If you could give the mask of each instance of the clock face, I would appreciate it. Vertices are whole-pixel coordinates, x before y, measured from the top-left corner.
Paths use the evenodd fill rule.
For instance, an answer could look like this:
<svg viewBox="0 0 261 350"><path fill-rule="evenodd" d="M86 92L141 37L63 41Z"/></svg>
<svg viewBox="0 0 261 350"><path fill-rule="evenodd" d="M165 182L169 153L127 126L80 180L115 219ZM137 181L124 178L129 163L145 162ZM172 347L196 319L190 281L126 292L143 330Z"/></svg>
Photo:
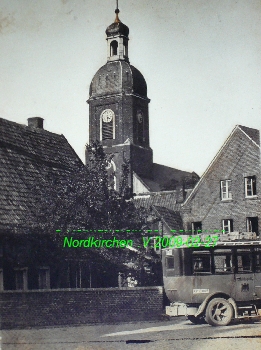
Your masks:
<svg viewBox="0 0 261 350"><path fill-rule="evenodd" d="M103 122L107 123L109 122L113 119L114 113L111 109L105 109L102 113L101 115L102 117Z"/></svg>
<svg viewBox="0 0 261 350"><path fill-rule="evenodd" d="M140 110L138 110L137 113L137 119L139 123L142 123L143 119L143 112Z"/></svg>

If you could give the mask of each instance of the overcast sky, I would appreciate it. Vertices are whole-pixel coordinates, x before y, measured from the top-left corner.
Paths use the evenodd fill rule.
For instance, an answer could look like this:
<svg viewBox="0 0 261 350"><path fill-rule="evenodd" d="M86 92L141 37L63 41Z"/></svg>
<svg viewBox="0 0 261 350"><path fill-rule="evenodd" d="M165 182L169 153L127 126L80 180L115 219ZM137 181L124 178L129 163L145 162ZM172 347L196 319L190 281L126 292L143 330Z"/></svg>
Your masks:
<svg viewBox="0 0 261 350"><path fill-rule="evenodd" d="M119 0L120 20L130 28L129 54L130 62L141 71L147 81L150 104L150 140L154 155L154 162L202 174L236 124L261 129L261 0ZM45 119L45 129L65 136L80 157L84 160L84 147L88 140L88 106L86 102L92 77L101 66L106 63L106 41L105 28L114 21L115 0L1 0L0 19L0 117L27 125L27 117L40 116Z"/></svg>

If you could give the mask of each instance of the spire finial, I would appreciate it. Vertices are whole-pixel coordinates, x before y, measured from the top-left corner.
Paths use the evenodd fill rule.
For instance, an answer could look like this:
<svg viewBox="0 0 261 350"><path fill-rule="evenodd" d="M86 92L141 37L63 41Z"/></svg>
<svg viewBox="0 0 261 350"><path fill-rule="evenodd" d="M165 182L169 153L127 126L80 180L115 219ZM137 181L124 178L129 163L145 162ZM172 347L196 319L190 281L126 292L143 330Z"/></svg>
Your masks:
<svg viewBox="0 0 261 350"><path fill-rule="evenodd" d="M118 0L116 0L116 10L115 8L116 17L114 22L117 23L121 22L118 16L119 12L120 12L118 8Z"/></svg>

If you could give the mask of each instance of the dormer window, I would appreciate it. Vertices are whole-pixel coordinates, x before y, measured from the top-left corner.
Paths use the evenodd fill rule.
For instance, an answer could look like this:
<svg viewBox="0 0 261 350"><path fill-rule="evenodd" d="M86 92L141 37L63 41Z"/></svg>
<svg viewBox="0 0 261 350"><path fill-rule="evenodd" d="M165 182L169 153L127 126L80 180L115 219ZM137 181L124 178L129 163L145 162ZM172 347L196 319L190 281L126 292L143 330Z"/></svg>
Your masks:
<svg viewBox="0 0 261 350"><path fill-rule="evenodd" d="M118 42L115 40L111 42L110 47L110 52L111 56L113 56L117 55L118 51Z"/></svg>

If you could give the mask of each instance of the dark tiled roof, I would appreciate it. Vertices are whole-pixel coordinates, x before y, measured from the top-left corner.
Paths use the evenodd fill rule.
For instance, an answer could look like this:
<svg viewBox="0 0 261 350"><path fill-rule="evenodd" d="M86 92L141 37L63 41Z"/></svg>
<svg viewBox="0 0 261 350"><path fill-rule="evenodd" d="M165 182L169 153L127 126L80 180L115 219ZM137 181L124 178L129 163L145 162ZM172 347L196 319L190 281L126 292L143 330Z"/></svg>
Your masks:
<svg viewBox="0 0 261 350"><path fill-rule="evenodd" d="M164 191L160 192L148 193L140 195L134 197L134 200L135 206L139 207L150 208L154 205L155 206L159 206L167 208L175 211L180 209L179 196L179 195L178 191Z"/></svg>
<svg viewBox="0 0 261 350"><path fill-rule="evenodd" d="M178 231L183 229L183 225L181 216L179 212L168 209L164 207L158 206L153 206L153 208L156 214L162 221L170 230L174 230Z"/></svg>
<svg viewBox="0 0 261 350"><path fill-rule="evenodd" d="M251 128L245 126L239 125L240 128L255 142L259 145L260 145L260 135L259 130Z"/></svg>
<svg viewBox="0 0 261 350"><path fill-rule="evenodd" d="M64 178L69 172L84 166L64 136L55 134L42 129L33 128L0 118L0 157L1 161L0 174L0 229L8 229L16 225L24 227L29 227L34 220L35 204L38 198L37 187L50 186L51 180Z"/></svg>
<svg viewBox="0 0 261 350"><path fill-rule="evenodd" d="M177 186L182 185L185 180L185 188L193 188L195 184L199 178L197 174L193 172L189 172L180 170L159 164L153 162L152 178L150 179L140 176L145 185L150 188L151 192L156 192L164 190L174 190Z"/></svg>

